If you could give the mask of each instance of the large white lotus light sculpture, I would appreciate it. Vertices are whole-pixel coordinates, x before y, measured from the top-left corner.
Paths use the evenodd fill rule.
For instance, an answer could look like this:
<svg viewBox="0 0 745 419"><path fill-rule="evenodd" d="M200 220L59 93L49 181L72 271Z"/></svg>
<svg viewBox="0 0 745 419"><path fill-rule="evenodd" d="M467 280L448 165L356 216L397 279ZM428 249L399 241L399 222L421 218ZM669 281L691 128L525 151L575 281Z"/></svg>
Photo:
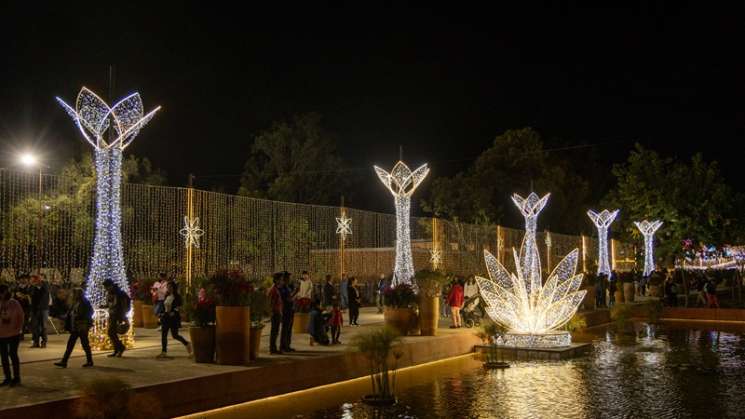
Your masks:
<svg viewBox="0 0 745 419"><path fill-rule="evenodd" d="M411 196L430 171L426 163L412 172L402 161L398 161L390 173L376 166L374 168L380 180L390 190L394 197L396 210L396 241L393 286L402 283L411 283L411 279L414 275L410 238L410 214Z"/></svg>
<svg viewBox="0 0 745 419"><path fill-rule="evenodd" d="M110 279L126 292L130 292L124 264L121 234L121 200L122 152L134 139L144 125L151 120L160 107L145 115L142 101L138 93L131 94L111 106L90 90L83 87L78 94L74 109L58 97L57 100L72 118L85 140L93 146L95 151L96 187L96 219L93 251L86 283L86 293L98 315L106 313L101 308L105 302L105 296L102 285L105 280ZM113 135L105 135L113 128Z"/></svg>
<svg viewBox="0 0 745 419"><path fill-rule="evenodd" d="M597 274L604 274L610 277L611 269L609 261L607 237L608 237L608 228L618 215L619 211L618 209L611 212L607 210L604 210L599 213L589 210L587 212L588 217L592 220L598 230L598 267Z"/></svg>
<svg viewBox="0 0 745 419"><path fill-rule="evenodd" d="M526 199L513 194L513 201L521 211L525 218L526 230L519 253L513 248L516 269L516 273L511 273L489 252L485 250L485 262L490 278L476 277L480 293L487 305L486 311L494 321L505 326L508 330L503 339L503 343L508 346L525 347L558 347L571 345L571 336L568 332L555 330L570 320L577 310L587 291L579 290L582 282L582 274L575 275L579 251L575 248L556 266L543 285L540 260L535 237L537 216L548 200L549 195L540 198L532 192Z"/></svg>
<svg viewBox="0 0 745 419"><path fill-rule="evenodd" d="M664 222L657 220L652 222L645 220L642 221L634 223L642 234L644 238L645 249L644 266L643 276L648 276L655 269L654 254L654 235Z"/></svg>

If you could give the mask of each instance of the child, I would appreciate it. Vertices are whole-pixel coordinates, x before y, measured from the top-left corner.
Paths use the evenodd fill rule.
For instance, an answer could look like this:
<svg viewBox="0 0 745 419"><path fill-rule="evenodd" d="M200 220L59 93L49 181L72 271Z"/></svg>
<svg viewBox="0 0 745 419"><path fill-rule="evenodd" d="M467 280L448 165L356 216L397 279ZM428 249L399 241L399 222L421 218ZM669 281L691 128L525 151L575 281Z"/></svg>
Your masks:
<svg viewBox="0 0 745 419"><path fill-rule="evenodd" d="M331 328L332 344L342 344L339 340L341 330L343 323L343 315L340 309L338 301L334 301L333 306L329 320L329 324Z"/></svg>

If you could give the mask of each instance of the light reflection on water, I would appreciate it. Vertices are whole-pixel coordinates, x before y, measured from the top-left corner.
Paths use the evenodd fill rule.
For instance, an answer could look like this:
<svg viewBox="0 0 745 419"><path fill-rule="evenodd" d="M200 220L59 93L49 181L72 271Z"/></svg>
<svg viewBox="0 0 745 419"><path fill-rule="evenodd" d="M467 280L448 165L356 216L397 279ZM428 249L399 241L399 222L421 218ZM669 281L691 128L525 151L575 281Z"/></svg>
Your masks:
<svg viewBox="0 0 745 419"><path fill-rule="evenodd" d="M409 369L400 374L398 393L400 403L392 408L377 410L356 401L369 390L369 382L361 381L321 390L317 394L293 399L291 404L285 404L274 417L331 418L429 418L436 417L459 418L582 418L613 417L694 418L745 417L745 328L719 332L704 328L696 329L676 325L650 326L639 324L625 334L603 329L585 337L593 340L594 350L585 357L563 361L532 361L512 362L512 367L506 370L485 371L478 360L471 357L459 358L420 368Z"/></svg>

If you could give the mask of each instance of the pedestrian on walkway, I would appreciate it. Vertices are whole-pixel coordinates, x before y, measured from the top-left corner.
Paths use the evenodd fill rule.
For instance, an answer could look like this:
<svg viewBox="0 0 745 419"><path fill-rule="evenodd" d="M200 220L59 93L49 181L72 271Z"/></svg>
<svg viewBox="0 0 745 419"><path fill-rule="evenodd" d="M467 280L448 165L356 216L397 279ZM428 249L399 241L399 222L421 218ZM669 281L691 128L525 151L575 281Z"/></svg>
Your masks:
<svg viewBox="0 0 745 419"><path fill-rule="evenodd" d="M114 348L114 352L107 357L121 357L126 348L119 337L119 332L120 326L127 322L127 316L130 306L129 296L122 290L110 279L107 279L102 283L107 293L108 323L108 336Z"/></svg>
<svg viewBox="0 0 745 419"><path fill-rule="evenodd" d="M86 358L86 362L82 367L93 367L93 362L92 355L88 337L90 327L92 326L93 313L93 309L89 301L85 296L82 288L74 288L72 292L71 304L65 318L65 328L70 334L68 339L67 346L61 361L54 364L59 367L66 368L68 361L78 339L80 339L81 345L85 353Z"/></svg>
<svg viewBox="0 0 745 419"><path fill-rule="evenodd" d="M280 341L280 351L287 352L295 352L295 349L291 345L293 324L294 322L294 298L298 290L291 284L291 274L285 270L282 274L283 278L283 287L279 289L282 296L282 325Z"/></svg>
<svg viewBox="0 0 745 419"><path fill-rule="evenodd" d="M270 302L271 310L270 348L270 354L281 354L277 346L277 340L280 334L280 328L282 323L283 305L282 296L280 290L283 284L282 274L276 272L273 277L273 286L267 291Z"/></svg>
<svg viewBox="0 0 745 419"><path fill-rule="evenodd" d="M33 275L31 281L32 285L31 292L31 305L30 307L31 321L32 343L31 348L45 348L47 344L47 340L46 325L49 320L49 312L50 300L49 287L45 280L44 282L39 275Z"/></svg>
<svg viewBox="0 0 745 419"><path fill-rule="evenodd" d="M378 281L376 287L376 304L378 309L378 313L383 313L384 309L384 293L390 282L386 278L385 274L381 273Z"/></svg>
<svg viewBox="0 0 745 419"><path fill-rule="evenodd" d="M340 288L339 292L340 298L341 309L344 310L348 308L348 288L349 282L346 273L342 273L340 284Z"/></svg>
<svg viewBox="0 0 745 419"><path fill-rule="evenodd" d="M154 315L160 319L160 317L164 310L164 302L167 294L168 286L168 280L167 276L165 272L161 272L157 281L152 285L151 289L151 293L153 298L154 303L153 312L154 310ZM158 330L162 330L162 325L159 325Z"/></svg>
<svg viewBox="0 0 745 419"><path fill-rule="evenodd" d="M23 310L19 302L11 297L8 286L3 283L0 287L0 358L4 375L4 381L0 383L0 387L8 385L12 387L20 384L20 363L18 355L18 346L22 333L22 329L24 322L24 315ZM11 373L11 362L12 364L12 376Z"/></svg>
<svg viewBox="0 0 745 419"><path fill-rule="evenodd" d="M331 316L329 322L331 329L332 340L332 344L341 344L340 339L339 341L341 331L343 324L343 314L339 307L339 303L340 302L336 301L333 303L333 307L331 311Z"/></svg>
<svg viewBox="0 0 745 419"><path fill-rule="evenodd" d="M460 313L461 308L464 302L464 296L463 287L460 281L456 279L454 280L449 293L447 301L450 308L453 318L453 322L450 328L458 328L462 327L462 323Z"/></svg>
<svg viewBox="0 0 745 419"><path fill-rule="evenodd" d="M309 271L302 271L301 277L299 283L299 287L298 292L295 299L295 307L297 311L303 312L307 312L309 309L311 304L311 300L313 296L313 283L308 272Z"/></svg>
<svg viewBox="0 0 745 419"><path fill-rule="evenodd" d="M332 306L334 302L336 293L334 285L332 281L332 276L328 273L325 278L325 282L323 288L323 301L324 299L323 306Z"/></svg>
<svg viewBox="0 0 745 419"><path fill-rule="evenodd" d="M359 315L359 311L361 304L361 299L359 290L357 286L357 282L355 277L351 277L349 280L348 292L348 297L350 320L350 326L359 326L358 321Z"/></svg>
<svg viewBox="0 0 745 419"><path fill-rule="evenodd" d="M163 311L160 316L161 330L161 339L162 351L157 358L167 358L167 353L168 333L171 332L171 337L184 345L190 357L192 353L191 344L182 337L178 332L181 325L180 308L182 305L182 298L178 291L178 285L173 281L169 281L166 286L166 295L164 302Z"/></svg>

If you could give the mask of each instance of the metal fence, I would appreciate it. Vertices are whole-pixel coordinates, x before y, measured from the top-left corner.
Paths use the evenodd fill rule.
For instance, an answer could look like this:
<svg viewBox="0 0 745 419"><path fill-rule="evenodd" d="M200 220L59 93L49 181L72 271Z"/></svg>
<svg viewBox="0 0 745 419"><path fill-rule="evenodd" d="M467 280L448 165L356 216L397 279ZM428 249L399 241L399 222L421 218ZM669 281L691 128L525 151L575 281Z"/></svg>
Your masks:
<svg viewBox="0 0 745 419"><path fill-rule="evenodd" d="M309 270L315 277L329 273L337 277L341 270L363 279L391 272L394 258L395 215L344 208L279 202L185 188L124 184L122 188L122 230L126 265L130 276L153 276L162 271L184 276L189 265L193 276L207 275L220 268L239 268L253 276L263 276L279 270L294 272ZM48 275L78 281L84 276L90 256L94 227L94 179L89 176L55 176L13 171L0 170L0 275L5 279L12 279L41 265ZM514 266L512 247L519 248L524 231L493 225L473 225L438 219L413 217L410 225L415 269L431 268L431 250L440 250L442 270L464 275L484 274L483 249L493 252L510 270ZM579 269L592 270L597 258L597 240L591 237L541 232L537 235L543 267L552 267L575 247L582 253ZM184 226L184 215L198 216L204 233L200 240L200 247L189 250L179 232ZM612 240L613 254L618 270L633 267L634 247ZM352 233L342 244L336 230L336 221L343 209L351 220Z"/></svg>

